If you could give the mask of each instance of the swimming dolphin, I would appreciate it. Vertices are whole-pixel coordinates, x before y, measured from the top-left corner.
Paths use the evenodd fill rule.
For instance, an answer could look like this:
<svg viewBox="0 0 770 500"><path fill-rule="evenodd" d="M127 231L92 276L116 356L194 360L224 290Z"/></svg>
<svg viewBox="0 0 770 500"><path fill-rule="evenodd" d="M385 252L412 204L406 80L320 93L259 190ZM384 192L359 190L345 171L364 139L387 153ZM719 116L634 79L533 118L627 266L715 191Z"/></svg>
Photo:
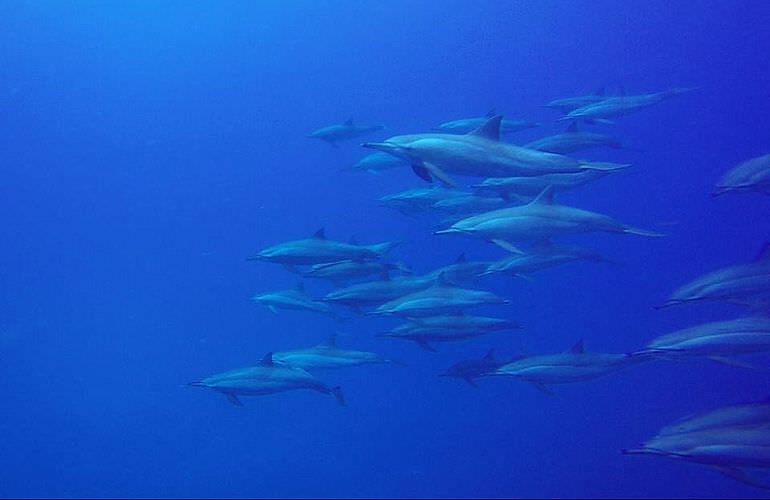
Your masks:
<svg viewBox="0 0 770 500"><path fill-rule="evenodd" d="M326 302L344 305L350 307L356 311L363 307L379 305L399 297L430 287L435 280L429 276L405 276L391 279L385 272L382 280L355 284L347 287L331 291L320 300Z"/></svg>
<svg viewBox="0 0 770 500"><path fill-rule="evenodd" d="M301 368L275 363L272 358L272 353L267 353L256 366L237 369L211 376L199 381L187 384L191 386L207 388L224 394L231 403L236 406L243 406L238 396L252 396L269 394L291 390L304 389L309 389L333 396L341 406L346 406L340 387L328 387L305 370Z"/></svg>
<svg viewBox="0 0 770 500"><path fill-rule="evenodd" d="M368 155L358 161L349 167L341 169L341 171L356 172L366 172L377 175L380 175L382 171L404 166L406 164L403 160L386 153L381 152L377 152Z"/></svg>
<svg viewBox="0 0 770 500"><path fill-rule="evenodd" d="M368 315L396 315L409 317L414 316L428 316L447 313L454 313L470 307L494 304L509 304L509 301L490 292L461 288L451 285L442 273L431 287L403 296L381 305L373 311L366 313Z"/></svg>
<svg viewBox="0 0 770 500"><path fill-rule="evenodd" d="M524 147L537 150L561 154L567 154L587 149L598 147L605 147L617 149L622 149L623 147L620 141L615 137L605 134L583 131L578 130L577 121L571 123L567 130L563 133L545 137L525 144Z"/></svg>
<svg viewBox="0 0 770 500"><path fill-rule="evenodd" d="M381 197L379 200L381 206L395 209L406 215L411 215L430 209L436 202L453 197L464 196L469 193L454 189L447 189L436 185L426 188L417 188Z"/></svg>
<svg viewBox="0 0 770 500"><path fill-rule="evenodd" d="M339 320L345 319L331 308L329 304L314 299L306 293L303 284L299 283L294 289L267 292L255 295L251 299L258 303L264 305L274 313L277 313L277 309L303 310L317 312Z"/></svg>
<svg viewBox="0 0 770 500"><path fill-rule="evenodd" d="M540 176L489 178L478 184L471 186L479 192L494 192L505 199L509 199L514 196L523 197L527 196L534 197L550 185L555 193L573 189L584 185L630 167L630 164L618 164L602 162L592 162L593 169L578 173L560 174L549 174Z"/></svg>
<svg viewBox="0 0 770 500"><path fill-rule="evenodd" d="M384 263L377 261L368 261L342 260L344 261L333 262L314 265L309 271L303 273L304 277L323 279L338 283L366 277L376 274L381 275L386 272L397 270L405 274L412 274L411 268L403 262L388 263Z"/></svg>
<svg viewBox="0 0 770 500"><path fill-rule="evenodd" d="M658 436L687 433L696 431L700 431L723 427L744 426L770 423L770 400L725 406L708 412L694 415L689 415L663 428L658 432Z"/></svg>
<svg viewBox="0 0 770 500"><path fill-rule="evenodd" d="M657 338L648 343L645 348L630 354L649 354L665 359L679 359L689 357L705 357L718 362L739 366L750 367L751 365L738 361L732 360L729 356L740 354L750 354L766 352L770 351L770 318L758 316L751 316L725 321L711 322L680 330Z"/></svg>
<svg viewBox="0 0 770 500"><path fill-rule="evenodd" d="M474 130L482 125L490 118L497 114L493 109L483 117L479 117L460 119L442 123L438 126L433 128L433 130L446 133L457 134L466 134ZM507 134L539 126L539 123L523 120L502 119L501 124L501 134Z"/></svg>
<svg viewBox="0 0 770 500"><path fill-rule="evenodd" d="M430 343L437 342L457 341L480 336L497 331L517 329L521 327L517 323L496 318L490 318L478 316L451 315L416 318L408 317L408 321L378 336L414 341L419 347L431 352L437 352Z"/></svg>
<svg viewBox="0 0 770 500"><path fill-rule="evenodd" d="M546 107L559 110L565 113L567 113L575 109L583 107L587 105L595 103L608 98L605 94L604 88L600 88L593 94L588 95L564 98L553 100L543 106Z"/></svg>
<svg viewBox="0 0 770 500"><path fill-rule="evenodd" d="M747 192L752 191L770 195L770 154L766 154L746 161L741 163L726 173L724 175L717 184L716 189L712 194L713 197L728 193Z"/></svg>
<svg viewBox="0 0 770 500"><path fill-rule="evenodd" d="M398 242L386 242L370 245L358 245L326 239L324 228L320 228L311 238L286 242L269 247L261 251L254 257L247 259L277 263L288 266L301 265L309 265L347 260L377 260L400 243Z"/></svg>
<svg viewBox="0 0 770 500"><path fill-rule="evenodd" d="M663 308L678 304L717 301L747 306L760 313L766 313L770 311L770 250L770 246L765 246L756 261L745 264L734 265L708 273L677 289L666 302L656 308Z"/></svg>
<svg viewBox="0 0 770 500"><path fill-rule="evenodd" d="M494 350L492 347L483 358L477 359L460 361L452 365L443 373L439 376L460 378L464 380L473 387L478 387L474 379L485 373L493 371L508 362L495 359Z"/></svg>
<svg viewBox="0 0 770 500"><path fill-rule="evenodd" d="M273 353L273 360L293 366L310 370L315 369L329 369L370 364L390 364L394 362L375 353L370 352L341 349L337 347L336 335L332 335L329 339L313 347Z"/></svg>
<svg viewBox="0 0 770 500"><path fill-rule="evenodd" d="M446 280L452 283L466 283L476 281L488 268L493 263L489 261L468 261L464 253L461 253L453 263L439 268L426 275L436 279L443 274Z"/></svg>
<svg viewBox="0 0 770 500"><path fill-rule="evenodd" d="M502 208L509 205L507 201L500 197L488 197L475 195L470 193L462 196L456 196L436 202L432 206L434 209L451 214L468 215Z"/></svg>
<svg viewBox="0 0 770 500"><path fill-rule="evenodd" d="M635 364L651 359L647 356L630 356L626 354L615 354L589 353L584 350L582 339L574 345L569 351L559 354L533 356L520 359L504 365L493 371L480 376L509 376L530 383L546 394L552 394L547 385L551 384L573 383L597 378Z"/></svg>
<svg viewBox="0 0 770 500"><path fill-rule="evenodd" d="M661 234L632 227L621 223L605 215L553 203L552 188L548 187L529 204L501 209L469 217L457 222L447 229L434 232L434 234L459 234L487 240L515 253L523 253L508 242L511 240L537 240L565 234L573 234L598 231L626 234L634 234L646 236L664 236Z"/></svg>
<svg viewBox="0 0 770 500"><path fill-rule="evenodd" d="M564 156L515 146L500 141L500 124L503 117L499 115L489 119L478 128L465 135L434 133L394 136L383 142L362 144L364 147L379 150L407 160L416 174L427 181L432 181L434 176L449 186L456 187L456 183L447 174L490 177L495 176L528 176L552 173L573 173L592 168L583 162Z"/></svg>
<svg viewBox="0 0 770 500"><path fill-rule="evenodd" d="M320 139L337 148L337 142L341 140L346 140L355 138L377 131L384 129L384 125L355 125L351 116L351 118L341 124L332 125L321 128L311 133L306 137Z"/></svg>
<svg viewBox="0 0 770 500"><path fill-rule="evenodd" d="M547 238L538 242L526 254L515 254L489 264L486 270L479 275L481 277L499 273L525 277L534 272L566 263L582 260L588 260L596 262L609 262L602 255L592 250L573 246L555 246Z"/></svg>
<svg viewBox="0 0 770 500"><path fill-rule="evenodd" d="M651 106L661 102L671 97L676 96L694 90L693 88L676 88L665 91L632 96L622 96L612 97L572 110L559 120L567 120L582 119L588 121L605 120L612 118L629 114Z"/></svg>

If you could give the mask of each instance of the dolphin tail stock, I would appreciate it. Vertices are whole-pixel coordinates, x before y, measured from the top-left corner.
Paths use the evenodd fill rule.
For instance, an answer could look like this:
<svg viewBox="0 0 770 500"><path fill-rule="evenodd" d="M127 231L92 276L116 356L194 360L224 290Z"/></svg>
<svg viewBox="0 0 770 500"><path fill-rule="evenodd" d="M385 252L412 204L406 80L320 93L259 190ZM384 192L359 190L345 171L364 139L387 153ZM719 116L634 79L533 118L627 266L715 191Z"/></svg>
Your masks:
<svg viewBox="0 0 770 500"><path fill-rule="evenodd" d="M329 389L329 393L333 396L340 406L346 407L347 405L343 394L341 390L340 386L336 386Z"/></svg>
<svg viewBox="0 0 770 500"><path fill-rule="evenodd" d="M668 235L660 233L631 226L624 226L621 232L627 234L633 234L642 236L653 237L664 237Z"/></svg>

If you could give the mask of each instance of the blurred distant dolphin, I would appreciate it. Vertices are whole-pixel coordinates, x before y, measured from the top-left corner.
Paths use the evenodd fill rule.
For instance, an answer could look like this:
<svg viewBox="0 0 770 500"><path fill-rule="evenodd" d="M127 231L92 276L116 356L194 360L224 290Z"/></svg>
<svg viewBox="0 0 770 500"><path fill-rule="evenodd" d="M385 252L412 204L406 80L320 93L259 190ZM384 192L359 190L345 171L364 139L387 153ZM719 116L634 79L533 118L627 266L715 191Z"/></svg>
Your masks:
<svg viewBox="0 0 770 500"><path fill-rule="evenodd" d="M492 347L483 358L479 359L466 360L455 363L448 368L444 373L440 374L440 376L460 378L464 380L471 386L477 387L474 379L482 375L493 371L511 361L501 361L495 358L494 351Z"/></svg>
<svg viewBox="0 0 770 500"><path fill-rule="evenodd" d="M379 336L413 341L419 346L425 350L433 352L437 351L429 343L436 342L457 341L480 336L492 332L522 328L518 323L504 319L478 316L468 316L463 314L422 317L408 317L406 322Z"/></svg>
<svg viewBox="0 0 770 500"><path fill-rule="evenodd" d="M694 90L694 88L676 88L668 90L654 93L631 96L620 96L612 97L572 110L559 120L583 119L590 122L599 120L606 121L607 119L626 115L654 105L672 97Z"/></svg>
<svg viewBox="0 0 770 500"><path fill-rule="evenodd" d="M593 94L588 95L564 98L553 100L543 106L546 107L559 110L565 113L568 113L573 110L609 98L605 94L604 88L600 88Z"/></svg>
<svg viewBox="0 0 770 500"><path fill-rule="evenodd" d="M346 350L337 348L336 335L332 335L328 340L310 348L298 349L282 352L273 353L273 360L279 362L306 369L328 369L363 365L368 364L390 364L394 362L375 353L362 351Z"/></svg>
<svg viewBox="0 0 770 500"><path fill-rule="evenodd" d="M623 149L621 142L615 137L605 134L584 131L578 130L577 121L574 121L567 129L564 133L545 137L535 140L524 145L527 148L554 153L565 154L596 147L607 147L617 149Z"/></svg>
<svg viewBox="0 0 770 500"><path fill-rule="evenodd" d="M341 140L346 140L356 138L366 134L384 129L384 125L355 125L352 117L341 124L332 125L321 128L311 133L306 137L320 139L337 148L337 142Z"/></svg>
<svg viewBox="0 0 770 500"><path fill-rule="evenodd" d="M405 162L401 159L382 152L375 152L364 157L349 167L341 169L341 171L356 172L366 172L377 175L380 175L382 171L404 166Z"/></svg>
<svg viewBox="0 0 770 500"><path fill-rule="evenodd" d="M276 314L278 308L284 309L303 310L317 312L331 317L338 320L345 319L335 312L327 303L315 300L305 292L304 285L300 283L293 289L283 290L267 292L255 295L252 300L267 307Z"/></svg>
<svg viewBox="0 0 770 500"><path fill-rule="evenodd" d="M770 154L766 154L746 161L741 163L726 173L724 175L717 184L716 189L711 196L717 196L728 193L745 192L755 192L770 195Z"/></svg>
<svg viewBox="0 0 770 500"><path fill-rule="evenodd" d="M460 119L442 123L433 129L436 131L455 134L466 134L479 127L485 123L489 118L493 117L497 114L494 110L490 110L485 116L479 117ZM501 123L501 134L507 134L539 126L539 123L522 120L517 120L503 119Z"/></svg>

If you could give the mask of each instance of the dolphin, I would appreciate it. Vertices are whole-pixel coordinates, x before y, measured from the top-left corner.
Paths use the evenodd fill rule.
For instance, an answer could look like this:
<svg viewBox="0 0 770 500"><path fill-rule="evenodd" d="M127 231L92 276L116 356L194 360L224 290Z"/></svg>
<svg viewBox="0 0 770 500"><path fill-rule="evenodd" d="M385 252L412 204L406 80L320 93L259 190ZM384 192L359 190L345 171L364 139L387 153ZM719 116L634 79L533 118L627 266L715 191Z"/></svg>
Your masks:
<svg viewBox="0 0 770 500"><path fill-rule="evenodd" d="M506 363L495 358L494 351L492 347L482 359L476 359L460 361L452 365L443 373L438 376L461 378L474 387L478 387L474 380L481 375L495 370Z"/></svg>
<svg viewBox="0 0 770 500"><path fill-rule="evenodd" d="M464 252L457 257L454 263L441 267L431 272L426 275L437 279L442 273L448 282L455 283L464 283L476 281L487 269L492 262L486 261L468 261Z"/></svg>
<svg viewBox="0 0 770 500"><path fill-rule="evenodd" d="M367 148L379 150L407 160L411 164L414 173L430 183L434 176L449 186L456 187L456 183L447 174L470 176L528 176L552 173L577 173L592 167L570 157L515 146L500 141L500 124L503 116L497 115L489 119L478 128L464 135L434 133L394 136L383 142L373 142L362 144Z"/></svg>
<svg viewBox="0 0 770 500"><path fill-rule="evenodd" d="M618 164L603 162L594 162L590 164L595 168L578 173L562 174L547 174L542 176L489 178L478 184L471 186L479 192L494 192L505 199L509 199L513 196L527 196L534 197L550 185L555 193L576 188L605 177L610 174L628 168L631 164Z"/></svg>
<svg viewBox="0 0 770 500"><path fill-rule="evenodd" d="M724 174L717 184L716 189L711 195L715 197L726 193L747 192L753 191L764 194L770 195L770 154L766 154L743 162Z"/></svg>
<svg viewBox="0 0 770 500"><path fill-rule="evenodd" d="M605 134L583 131L578 130L577 121L571 123L565 132L560 134L544 137L526 144L522 147L553 153L562 154L567 154L587 149L599 147L605 147L617 149L622 149L623 147L620 141L615 137Z"/></svg>
<svg viewBox="0 0 770 500"><path fill-rule="evenodd" d="M324 228L320 228L311 238L286 242L269 247L259 252L256 256L246 259L278 263L288 266L301 265L309 265L347 260L375 260L380 258L400 243L398 242L386 242L370 245L358 245L326 239Z"/></svg>
<svg viewBox="0 0 770 500"><path fill-rule="evenodd" d="M566 263L582 260L588 260L596 262L609 262L602 255L592 250L573 246L556 246L551 244L549 239L540 240L527 254L515 254L489 264L486 270L479 275L481 277L499 273L509 274L515 276L526 277L531 273Z"/></svg>
<svg viewBox="0 0 770 500"><path fill-rule="evenodd" d="M448 189L434 185L430 187L413 189L381 197L379 200L381 206L395 209L406 215L410 215L430 209L436 202L454 197L464 196L469 193L454 189Z"/></svg>
<svg viewBox="0 0 770 500"><path fill-rule="evenodd" d="M299 349L282 352L277 352L272 355L274 361L305 369L329 369L370 364L390 364L394 362L375 353L370 352L341 349L337 347L336 335L332 335L329 339L311 348Z"/></svg>
<svg viewBox="0 0 770 500"><path fill-rule="evenodd" d="M490 110L485 116L461 119L445 122L432 129L435 131L454 134L466 134L479 127L490 118L497 114L494 110ZM505 119L501 121L501 134L507 134L539 126L539 123L523 120L517 120Z"/></svg>
<svg viewBox="0 0 770 500"><path fill-rule="evenodd" d="M267 307L274 313L277 313L277 308L296 310L303 310L317 312L331 317L338 320L344 319L331 308L329 304L314 299L307 294L302 283L300 283L293 289L267 292L253 296L252 300Z"/></svg>
<svg viewBox="0 0 770 500"><path fill-rule="evenodd" d="M513 377L532 384L546 394L552 394L547 385L552 384L572 383L597 378L652 358L645 356L631 356L624 354L589 353L584 350L583 340L574 345L569 351L559 354L545 355L526 357L506 364L493 371L480 376L502 376Z"/></svg>
<svg viewBox="0 0 770 500"><path fill-rule="evenodd" d="M694 90L694 88L676 88L668 90L654 93L631 96L622 96L612 97L572 110L559 120L569 120L580 119L588 121L603 120L629 114L651 106L661 102L671 97L676 96Z"/></svg>
<svg viewBox="0 0 770 500"><path fill-rule="evenodd" d="M459 234L487 240L515 253L523 253L510 244L507 240L536 240L566 234L573 234L597 231L648 236L664 236L658 233L628 226L605 215L553 203L552 187L548 187L529 204L501 209L469 217L453 224L450 228L434 232L434 234Z"/></svg>
<svg viewBox="0 0 770 500"><path fill-rule="evenodd" d="M505 207L510 204L506 200L500 197L488 197L475 195L470 193L462 196L457 196L438 201L432 205L434 209L451 214L459 214L466 215L494 210Z"/></svg>
<svg viewBox="0 0 770 500"><path fill-rule="evenodd" d="M331 291L320 300L326 302L344 305L357 310L362 307L378 305L394 299L429 287L433 284L434 278L427 276L406 276L392 279L385 273L382 280L355 284L347 287Z"/></svg>
<svg viewBox="0 0 770 500"><path fill-rule="evenodd" d="M711 322L680 330L654 339L644 348L630 355L649 354L665 359L678 359L688 357L705 357L723 363L746 367L751 366L742 362L733 360L726 356L741 354L750 354L770 351L770 318L758 316L751 316L725 321Z"/></svg>
<svg viewBox="0 0 770 500"><path fill-rule="evenodd" d="M484 335L491 332L521 328L518 324L495 318L459 315L455 316L440 316L416 318L406 318L410 321L398 326L387 332L377 335L379 336L414 341L419 347L431 352L437 352L429 343L438 342L457 341Z"/></svg>
<svg viewBox="0 0 770 500"><path fill-rule="evenodd" d="M662 436L700 431L723 427L746 426L770 423L770 399L758 402L746 403L727 406L703 413L685 417L661 429L658 433L658 437Z"/></svg>
<svg viewBox="0 0 770 500"><path fill-rule="evenodd" d="M337 283L366 277L375 274L381 275L386 272L397 270L405 274L412 274L411 268L403 262L387 263L372 261L343 260L343 261L319 264L314 265L311 269L302 275L306 277L311 278L325 279Z"/></svg>
<svg viewBox="0 0 770 500"><path fill-rule="evenodd" d="M341 406L346 406L340 387L328 387L305 370L301 368L275 363L272 358L272 353L267 353L256 366L237 369L211 376L196 382L189 383L190 386L207 388L224 394L231 403L236 406L243 406L238 396L252 396L269 394L298 389L309 389L333 396Z"/></svg>
<svg viewBox="0 0 770 500"><path fill-rule="evenodd" d="M734 265L708 273L681 287L672 294L668 300L656 308L662 308L685 303L712 302L725 302L749 307L760 313L766 313L770 311L770 251L767 245L760 254L756 261L744 264Z"/></svg>
<svg viewBox="0 0 770 500"><path fill-rule="evenodd" d="M377 152L368 155L358 161L349 167L341 169L341 171L356 172L366 172L380 176L382 171L404 166L405 162L402 160L389 154L381 152Z"/></svg>
<svg viewBox="0 0 770 500"><path fill-rule="evenodd" d="M605 94L604 88L600 88L593 94L588 95L564 98L553 100L543 106L546 107L562 111L564 113L568 113L573 110L579 108L601 101L608 98Z"/></svg>
<svg viewBox="0 0 770 500"><path fill-rule="evenodd" d="M341 124L331 125L318 129L305 137L320 139L337 148L337 142L341 140L346 140L356 138L374 132L385 129L384 125L356 125L351 116L351 118Z"/></svg>
<svg viewBox="0 0 770 500"><path fill-rule="evenodd" d="M369 311L366 315L428 316L446 313L453 313L471 307L494 304L509 304L509 301L490 292L484 291L460 288L449 284L442 273L431 287L403 296L381 305L373 311Z"/></svg>

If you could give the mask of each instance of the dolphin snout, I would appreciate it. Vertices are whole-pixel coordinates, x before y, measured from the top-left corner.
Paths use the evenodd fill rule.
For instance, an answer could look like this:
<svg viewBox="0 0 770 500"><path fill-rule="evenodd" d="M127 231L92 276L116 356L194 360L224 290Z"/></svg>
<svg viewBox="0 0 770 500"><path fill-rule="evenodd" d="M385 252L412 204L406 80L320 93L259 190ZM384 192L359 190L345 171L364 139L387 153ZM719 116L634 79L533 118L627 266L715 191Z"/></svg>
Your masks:
<svg viewBox="0 0 770 500"><path fill-rule="evenodd" d="M199 381L194 381L186 384L187 386L198 387L206 387L206 386L203 382Z"/></svg>

